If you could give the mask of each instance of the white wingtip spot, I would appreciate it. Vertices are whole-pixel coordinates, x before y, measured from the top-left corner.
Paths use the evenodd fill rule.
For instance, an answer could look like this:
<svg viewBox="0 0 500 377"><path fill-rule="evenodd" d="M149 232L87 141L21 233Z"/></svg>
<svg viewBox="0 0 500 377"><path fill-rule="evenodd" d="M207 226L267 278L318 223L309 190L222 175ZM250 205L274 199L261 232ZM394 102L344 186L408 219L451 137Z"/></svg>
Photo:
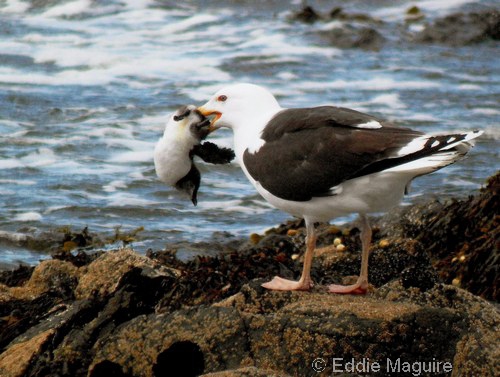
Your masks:
<svg viewBox="0 0 500 377"><path fill-rule="evenodd" d="M382 128L382 126L379 122L375 121L370 121L370 122L359 124L354 127L360 128L371 129L375 129Z"/></svg>

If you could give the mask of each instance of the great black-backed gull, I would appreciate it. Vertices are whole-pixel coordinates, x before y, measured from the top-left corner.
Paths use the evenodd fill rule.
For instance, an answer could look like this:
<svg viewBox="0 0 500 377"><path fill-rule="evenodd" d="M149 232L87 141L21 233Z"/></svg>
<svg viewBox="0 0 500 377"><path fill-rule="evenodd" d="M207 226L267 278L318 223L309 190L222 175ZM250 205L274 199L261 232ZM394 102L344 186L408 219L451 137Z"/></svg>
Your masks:
<svg viewBox="0 0 500 377"><path fill-rule="evenodd" d="M197 193L200 185L201 175L193 160L195 155L210 163L217 164L229 163L235 156L233 150L226 148L220 148L215 144L208 142L200 143L210 133L210 120L201 114L193 104L179 108L169 119L163 135L155 146L154 155L154 161L156 173L162 182L187 193L190 197L193 204L197 206Z"/></svg>
<svg viewBox="0 0 500 377"><path fill-rule="evenodd" d="M236 156L245 174L261 195L275 207L305 220L307 243L302 274L298 282L276 277L264 284L265 288L277 290L308 290L313 284L309 273L316 243L314 223L326 221L353 213L358 213L361 220L362 258L360 275L355 284L346 286L330 285L328 291L336 293L365 293L368 286L368 259L372 233L367 215L376 212L385 212L399 203L410 183L415 177L432 172L457 161L468 152L473 145L472 140L481 135L482 131L458 132L450 134L428 135L418 131L397 127L372 116L351 109L329 106L289 109L282 108L272 94L265 88L251 84L235 84L218 91L208 102L198 109L204 116L213 116L211 128L228 127L233 130Z"/></svg>

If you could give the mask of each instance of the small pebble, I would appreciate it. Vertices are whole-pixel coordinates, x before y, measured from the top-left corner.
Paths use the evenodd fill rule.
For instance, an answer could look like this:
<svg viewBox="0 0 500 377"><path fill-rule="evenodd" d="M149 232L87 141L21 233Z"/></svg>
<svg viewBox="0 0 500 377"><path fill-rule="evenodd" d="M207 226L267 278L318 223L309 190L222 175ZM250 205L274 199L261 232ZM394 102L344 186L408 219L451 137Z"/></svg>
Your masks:
<svg viewBox="0 0 500 377"><path fill-rule="evenodd" d="M287 235L290 236L294 236L298 234L298 230L294 229L290 229L287 231Z"/></svg>
<svg viewBox="0 0 500 377"><path fill-rule="evenodd" d="M299 258L299 254L292 254L291 257L292 260L297 260Z"/></svg>
<svg viewBox="0 0 500 377"><path fill-rule="evenodd" d="M333 243L335 247L336 246L337 246L341 244L342 242L343 241L339 238L335 238Z"/></svg>
<svg viewBox="0 0 500 377"><path fill-rule="evenodd" d="M452 281L452 285L455 286L459 287L461 282L462 281L458 278L454 278Z"/></svg>
<svg viewBox="0 0 500 377"><path fill-rule="evenodd" d="M346 250L346 246L340 243L340 244L336 246L336 251L338 252L342 252Z"/></svg>
<svg viewBox="0 0 500 377"><path fill-rule="evenodd" d="M390 244L388 240L387 239L383 239L379 241L379 247L384 248L386 248Z"/></svg>

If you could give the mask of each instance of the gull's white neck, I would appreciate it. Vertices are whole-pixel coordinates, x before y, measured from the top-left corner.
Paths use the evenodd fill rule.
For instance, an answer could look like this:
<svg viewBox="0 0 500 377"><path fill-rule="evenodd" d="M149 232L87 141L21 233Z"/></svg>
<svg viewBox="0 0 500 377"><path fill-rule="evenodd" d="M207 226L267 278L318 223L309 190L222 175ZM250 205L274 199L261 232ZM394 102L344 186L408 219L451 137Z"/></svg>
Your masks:
<svg viewBox="0 0 500 377"><path fill-rule="evenodd" d="M264 141L261 137L262 132L270 120L279 112L283 110L282 108L277 108L257 117L248 118L240 120L237 125L232 126L234 137L234 145L236 157L239 163L243 166L242 162L243 154L247 149L251 152L257 152L264 143Z"/></svg>

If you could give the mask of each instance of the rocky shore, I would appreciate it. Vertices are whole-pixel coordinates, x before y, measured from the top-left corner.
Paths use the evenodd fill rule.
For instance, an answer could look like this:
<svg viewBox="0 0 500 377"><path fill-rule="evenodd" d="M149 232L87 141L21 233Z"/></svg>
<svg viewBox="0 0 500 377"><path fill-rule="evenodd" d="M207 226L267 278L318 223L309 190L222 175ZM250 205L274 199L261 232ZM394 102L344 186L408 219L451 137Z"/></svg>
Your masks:
<svg viewBox="0 0 500 377"><path fill-rule="evenodd" d="M91 254L62 251L33 268L25 267L0 274L0 375L6 376L287 376L348 375L352 365L358 364L356 371L365 375L409 375L420 367L419 375L496 376L500 374L498 336L500 320L498 283L500 174L496 174L475 196L446 203L433 202L404 208L377 220L374 230L370 277L373 288L366 296L346 296L327 294L322 286L358 273L360 248L357 228L323 224L313 269L316 286L311 292L275 292L263 290L260 284L274 275L297 277L304 240L303 223L293 221L239 243L210 246L221 252L215 257L200 256L186 262L177 260L174 249L140 255L128 248ZM380 372L365 369L374 363L379 363ZM440 373L425 372L427 367ZM442 368L447 364L453 371Z"/></svg>

